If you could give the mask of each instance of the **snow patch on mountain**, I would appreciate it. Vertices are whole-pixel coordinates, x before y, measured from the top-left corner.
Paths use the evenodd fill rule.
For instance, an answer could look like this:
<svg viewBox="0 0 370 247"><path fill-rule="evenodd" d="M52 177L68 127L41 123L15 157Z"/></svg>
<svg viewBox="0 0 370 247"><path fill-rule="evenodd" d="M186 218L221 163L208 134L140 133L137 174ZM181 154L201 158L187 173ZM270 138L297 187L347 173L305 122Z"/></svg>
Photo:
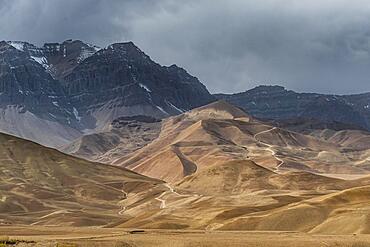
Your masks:
<svg viewBox="0 0 370 247"><path fill-rule="evenodd" d="M95 45L89 44L91 43L86 43L89 47L94 49L95 51L96 52L102 49L102 48Z"/></svg>
<svg viewBox="0 0 370 247"><path fill-rule="evenodd" d="M11 41L7 42L7 43L12 46L16 49L20 51L24 51L24 42L16 41Z"/></svg>
<svg viewBox="0 0 370 247"><path fill-rule="evenodd" d="M81 121L81 116L80 118L79 113L75 107L73 107L73 113L75 117L78 121Z"/></svg>
<svg viewBox="0 0 370 247"><path fill-rule="evenodd" d="M148 92L152 92L147 86L141 83L139 83L139 86L144 89Z"/></svg>
<svg viewBox="0 0 370 247"><path fill-rule="evenodd" d="M158 109L163 113L167 115L169 115L163 108L157 105L156 106L157 110Z"/></svg>
<svg viewBox="0 0 370 247"><path fill-rule="evenodd" d="M47 70L49 68L49 64L46 57L39 57L31 56L32 59L41 65Z"/></svg>
<svg viewBox="0 0 370 247"><path fill-rule="evenodd" d="M170 102L166 100L166 103L180 113L184 113L185 111L184 110L177 107Z"/></svg>
<svg viewBox="0 0 370 247"><path fill-rule="evenodd" d="M90 44L85 44L91 49L88 49L84 47L82 47L82 50L80 55L78 56L77 61L79 63L83 61L93 55L100 50L101 50L101 48Z"/></svg>

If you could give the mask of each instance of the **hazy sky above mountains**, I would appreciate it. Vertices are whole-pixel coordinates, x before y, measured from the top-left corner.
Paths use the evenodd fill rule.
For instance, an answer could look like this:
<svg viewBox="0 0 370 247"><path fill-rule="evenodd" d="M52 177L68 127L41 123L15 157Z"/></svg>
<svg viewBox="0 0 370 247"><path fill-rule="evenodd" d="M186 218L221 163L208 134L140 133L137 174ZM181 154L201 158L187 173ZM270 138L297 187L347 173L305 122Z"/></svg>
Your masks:
<svg viewBox="0 0 370 247"><path fill-rule="evenodd" d="M0 40L23 40L40 45L44 42L60 42L70 38L79 39L102 46L115 42L131 40L156 61L164 65L176 64L183 67L196 76L213 92L232 92L243 91L260 84L279 84L294 90L331 93L350 93L370 91L370 1L366 0L347 1L341 0L174 0L0 0Z"/></svg>

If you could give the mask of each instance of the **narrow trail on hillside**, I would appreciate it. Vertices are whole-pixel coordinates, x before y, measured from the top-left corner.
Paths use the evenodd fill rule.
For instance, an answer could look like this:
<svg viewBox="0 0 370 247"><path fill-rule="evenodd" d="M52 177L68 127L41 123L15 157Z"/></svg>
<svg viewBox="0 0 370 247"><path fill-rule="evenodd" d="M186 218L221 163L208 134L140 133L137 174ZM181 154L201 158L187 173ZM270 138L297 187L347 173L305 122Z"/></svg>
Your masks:
<svg viewBox="0 0 370 247"><path fill-rule="evenodd" d="M123 215L126 210L126 206L121 205L121 209L118 213L118 215ZM128 193L122 188L121 190L124 196L124 199L122 200L126 200L128 197Z"/></svg>
<svg viewBox="0 0 370 247"><path fill-rule="evenodd" d="M42 221L42 220L50 216L52 216L57 214L61 214L70 213L68 212L70 211L66 210L62 209L64 210L58 210L45 215L44 215L38 219L38 221L31 224L29 225L36 225L43 222Z"/></svg>
<svg viewBox="0 0 370 247"><path fill-rule="evenodd" d="M155 200L159 201L161 203L159 208L162 209L166 208L166 201L163 199L160 198L165 195L167 192L168 191L164 191L164 192L159 195L161 196L156 197Z"/></svg>
<svg viewBox="0 0 370 247"><path fill-rule="evenodd" d="M166 200L161 198L166 194L169 193L169 192L175 194L177 196L182 197L186 197L191 196L193 195L181 194L179 193L175 191L175 190L170 184L166 183L165 182L164 186L168 188L168 190L163 192L159 196L154 199L158 201L162 204L160 204L160 209L162 209L166 208Z"/></svg>
<svg viewBox="0 0 370 247"><path fill-rule="evenodd" d="M275 159L279 161L279 163L275 168L276 171L279 171L279 168L284 164L284 160L276 156L276 152L272 149L273 145L270 144L262 141L257 138L258 134L259 135L273 131L278 128L276 127L274 127L268 130L262 131L258 133L257 133L253 136L256 141L268 147L268 148L265 149L272 153L272 155Z"/></svg>
<svg viewBox="0 0 370 247"><path fill-rule="evenodd" d="M160 202L160 204L159 208L162 209L166 208L166 200L161 198L168 193L172 193L177 196L180 197L187 197L192 196L194 195L186 194L181 194L176 191L175 190L170 184L164 183L166 184L161 184L167 188L167 190L162 192L159 196L155 197L154 199ZM125 206L121 205L121 209L118 213L118 215L123 215L127 209L127 206ZM124 195L124 199L120 201L122 202L128 198L128 193L122 189L123 190L121 190Z"/></svg>
<svg viewBox="0 0 370 247"><path fill-rule="evenodd" d="M175 190L170 184L166 183L163 184L163 186L167 188L167 190L163 191L160 195L154 198L156 200L160 202L160 204L159 208L162 209L166 208L166 200L161 198L168 193L171 193L179 197L184 197L193 196L191 195L185 194L181 194L176 191ZM121 205L120 205L121 207L120 212L119 210L118 215L123 215L127 209L127 206ZM128 193L123 189L121 190L124 196L124 200L123 198L120 203L121 203L128 198Z"/></svg>

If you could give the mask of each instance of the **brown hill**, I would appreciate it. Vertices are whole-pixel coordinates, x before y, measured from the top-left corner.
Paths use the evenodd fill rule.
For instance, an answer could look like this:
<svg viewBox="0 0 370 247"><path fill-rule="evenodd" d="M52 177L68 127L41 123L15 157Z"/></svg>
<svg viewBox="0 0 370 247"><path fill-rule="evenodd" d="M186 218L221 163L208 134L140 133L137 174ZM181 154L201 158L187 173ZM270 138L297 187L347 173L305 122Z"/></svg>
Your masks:
<svg viewBox="0 0 370 247"><path fill-rule="evenodd" d="M322 176L304 172L288 172L284 174L277 173L258 165L252 161L248 160L235 160L219 165L213 166L186 177L182 181L177 184L179 188L199 192L197 193L212 195L218 194L223 195L233 195L263 190L288 190L292 191L305 190L334 190L346 188L342 180Z"/></svg>
<svg viewBox="0 0 370 247"><path fill-rule="evenodd" d="M347 130L335 131L328 129L322 129L324 130L319 130L313 131L309 134L311 135L318 138L334 143L338 144L345 147L359 150L363 150L370 149L370 133L366 131L358 130Z"/></svg>
<svg viewBox="0 0 370 247"><path fill-rule="evenodd" d="M306 200L266 212L261 212L233 220L221 227L221 229L229 230L233 229L244 230L265 230L294 231L300 231L323 234L342 234L361 233L366 234L370 233L370 227L368 219L370 212L369 208L370 190L368 185L363 187L358 187Z"/></svg>
<svg viewBox="0 0 370 247"><path fill-rule="evenodd" d="M158 138L143 148L115 160L113 164L125 167L146 175L164 180L168 182L176 182L196 171L200 172L208 167L222 164L231 160L251 160L263 167L281 172L288 171L308 171L313 173L330 174L367 174L367 152L362 152L360 156L357 150L352 150L344 147L339 143L335 143L328 140L313 137L267 125L251 118L239 109L221 101L185 113L181 115L169 118L163 121L161 131Z"/></svg>
<svg viewBox="0 0 370 247"><path fill-rule="evenodd" d="M122 168L99 164L66 155L55 150L41 146L32 142L4 134L0 134L0 224L35 224L84 226L103 225L121 220L122 203L133 197L139 200L151 201L157 209L159 204L154 198L168 188L163 186L161 181L140 175ZM146 206L144 202L141 206Z"/></svg>
<svg viewBox="0 0 370 247"><path fill-rule="evenodd" d="M118 225L119 227L162 228L178 229L235 230L284 231L297 231L334 234L339 233L368 233L368 228L366 220L368 208L368 193L370 181L370 177L349 181L321 176L305 172L289 172L281 174L271 171L247 160L235 160L221 165L217 165L187 177L177 184L172 193L163 194L160 199L166 202L160 211L140 212L133 218ZM343 226L334 224L335 220L341 220ZM354 223L350 222L351 217L355 218ZM365 215L360 216L364 211ZM338 230L341 226L342 230Z"/></svg>
<svg viewBox="0 0 370 247"><path fill-rule="evenodd" d="M346 147L341 143L298 133L270 126L259 121L255 120L224 102L218 102L163 121L161 133L158 138L143 148L116 161L116 163L144 174L162 179L173 184L172 193L166 193L160 199L166 201L160 212L138 213L136 217L119 225L121 227L168 228L180 228L234 230L312 231L334 233L338 227L321 228L322 223L333 220L331 213L344 208L354 211L355 207L347 198L348 205L337 204L332 208L321 202L322 198L334 198L337 194L347 190L351 191L370 184L370 177L354 180L345 180L332 177L343 177L350 178L356 174L367 175L368 165L358 162L366 159L366 152ZM365 221L355 220L360 225L349 225L345 233L366 231L366 226ZM317 199L317 206L306 204ZM360 207L367 207L360 201ZM348 218L354 215L349 213Z"/></svg>

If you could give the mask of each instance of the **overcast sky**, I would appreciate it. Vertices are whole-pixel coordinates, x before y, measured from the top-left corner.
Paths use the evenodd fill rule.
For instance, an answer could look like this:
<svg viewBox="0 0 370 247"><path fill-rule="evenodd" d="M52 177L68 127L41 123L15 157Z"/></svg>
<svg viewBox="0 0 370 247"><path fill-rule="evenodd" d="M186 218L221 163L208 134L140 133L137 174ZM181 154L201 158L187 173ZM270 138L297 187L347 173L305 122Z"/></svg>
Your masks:
<svg viewBox="0 0 370 247"><path fill-rule="evenodd" d="M0 0L0 40L23 40L40 45L46 42L60 42L67 39L79 39L102 46L115 42L131 40L156 61L164 65L177 64L199 78L211 92L233 92L244 91L260 84L278 84L294 90L343 94L370 91L370 1L366 0L195 0Z"/></svg>

